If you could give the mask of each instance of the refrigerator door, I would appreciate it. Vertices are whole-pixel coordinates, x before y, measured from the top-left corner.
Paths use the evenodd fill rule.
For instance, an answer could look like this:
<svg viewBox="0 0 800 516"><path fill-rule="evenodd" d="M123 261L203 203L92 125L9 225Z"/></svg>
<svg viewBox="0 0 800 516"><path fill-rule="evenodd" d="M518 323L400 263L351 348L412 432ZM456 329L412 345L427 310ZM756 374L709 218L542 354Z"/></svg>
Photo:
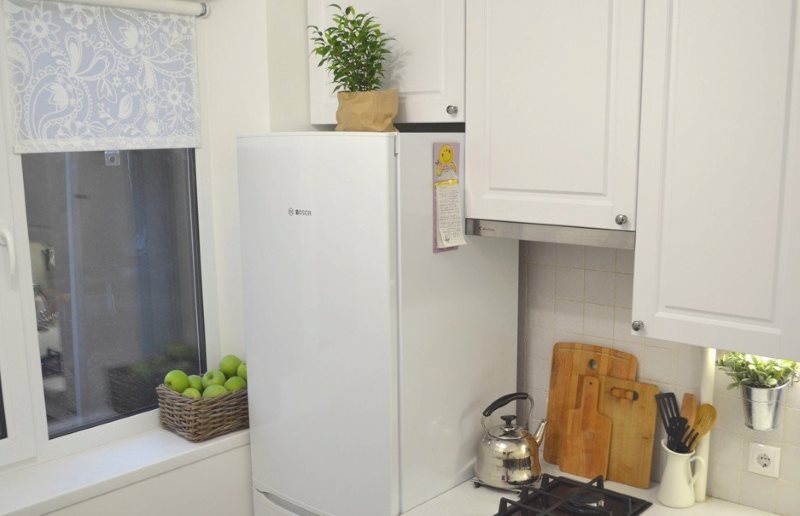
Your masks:
<svg viewBox="0 0 800 516"><path fill-rule="evenodd" d="M276 503L304 508L314 514L341 516L381 516L398 514L397 385L396 209L395 198L396 166L394 135L349 133L295 133L239 138L239 168L243 266L245 339L248 359L252 466L254 486Z"/></svg>
<svg viewBox="0 0 800 516"><path fill-rule="evenodd" d="M480 412L497 397L515 391L517 361L518 241L498 238L467 237L467 245L442 253L433 253L433 146L435 142L461 144L463 166L463 134L403 134L398 135L399 184L400 328L400 419L401 511L405 512L470 478L481 434Z"/></svg>

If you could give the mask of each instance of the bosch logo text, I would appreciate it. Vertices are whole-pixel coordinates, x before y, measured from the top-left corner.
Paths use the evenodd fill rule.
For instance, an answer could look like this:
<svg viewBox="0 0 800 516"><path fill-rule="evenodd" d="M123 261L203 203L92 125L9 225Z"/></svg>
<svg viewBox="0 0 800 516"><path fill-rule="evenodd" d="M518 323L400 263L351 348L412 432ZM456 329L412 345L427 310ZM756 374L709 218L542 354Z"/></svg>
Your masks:
<svg viewBox="0 0 800 516"><path fill-rule="evenodd" d="M312 216L312 210L288 208L288 212L289 216Z"/></svg>

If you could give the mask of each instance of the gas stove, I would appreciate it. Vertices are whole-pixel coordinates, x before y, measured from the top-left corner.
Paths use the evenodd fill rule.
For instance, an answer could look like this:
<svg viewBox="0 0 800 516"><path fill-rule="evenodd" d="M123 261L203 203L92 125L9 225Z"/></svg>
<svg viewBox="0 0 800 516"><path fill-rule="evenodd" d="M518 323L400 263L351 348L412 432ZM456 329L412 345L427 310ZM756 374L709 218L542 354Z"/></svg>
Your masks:
<svg viewBox="0 0 800 516"><path fill-rule="evenodd" d="M632 516L641 514L651 506L650 502L604 488L603 476L599 476L587 483L583 483L562 476L556 477L543 473L540 487L522 489L518 500L501 498L499 510L495 516L562 516L583 515Z"/></svg>

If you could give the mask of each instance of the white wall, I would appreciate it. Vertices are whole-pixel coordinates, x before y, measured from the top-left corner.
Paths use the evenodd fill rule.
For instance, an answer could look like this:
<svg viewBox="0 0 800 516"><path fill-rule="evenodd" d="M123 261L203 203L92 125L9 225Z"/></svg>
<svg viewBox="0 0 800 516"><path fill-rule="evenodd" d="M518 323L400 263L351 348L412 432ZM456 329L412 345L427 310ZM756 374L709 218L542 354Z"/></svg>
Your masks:
<svg viewBox="0 0 800 516"><path fill-rule="evenodd" d="M315 129L309 123L309 95L307 11L306 0L267 0L267 19L269 74L269 84L271 111L271 125L273 131L306 131Z"/></svg>
<svg viewBox="0 0 800 516"><path fill-rule="evenodd" d="M211 0L209 18L198 20L198 44L203 122L203 147L197 152L198 184L200 202L211 209L201 212L201 253L205 262L203 270L209 364L215 364L221 355L228 353L244 355L244 345L241 338L242 314L241 286L236 139L237 135L268 131L270 127L269 86L267 63L267 12L264 0Z"/></svg>
<svg viewBox="0 0 800 516"><path fill-rule="evenodd" d="M521 387L531 393L535 401L534 417L545 417L553 343L560 341L573 341L607 346L634 354L639 360L639 381L658 384L662 392L675 392L680 402L684 391L699 394L703 348L635 336L630 331L634 252L600 248L527 242L522 244L521 291ZM789 389L780 426L775 432L756 432L745 428L739 391L727 391L728 378L720 372L716 376L714 403L718 411L717 425L712 433L708 489L711 496L789 516L800 514L800 385ZM783 455L779 480L747 472L746 465L749 441L781 446ZM663 451L656 444L653 466L653 479L659 480L663 467ZM664 432L659 421L656 442L660 442Z"/></svg>
<svg viewBox="0 0 800 516"><path fill-rule="evenodd" d="M92 516L96 515L135 516L146 515L150 516L209 515L214 514L236 516L247 516L253 513L250 479L250 445L234 449L189 465L65 508L48 514L56 516Z"/></svg>

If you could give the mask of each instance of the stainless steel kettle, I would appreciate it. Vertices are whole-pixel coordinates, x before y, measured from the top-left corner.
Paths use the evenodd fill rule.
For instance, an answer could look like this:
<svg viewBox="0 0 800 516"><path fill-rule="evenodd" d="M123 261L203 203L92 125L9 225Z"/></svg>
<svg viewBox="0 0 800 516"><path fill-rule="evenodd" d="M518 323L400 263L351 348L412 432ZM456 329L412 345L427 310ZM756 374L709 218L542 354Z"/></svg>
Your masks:
<svg viewBox="0 0 800 516"><path fill-rule="evenodd" d="M541 421L536 431L532 434L528 431L527 424L533 409L533 401L527 393L519 392L505 395L492 402L483 412L481 422L484 429L484 434L479 446L475 471L478 483L504 489L516 489L533 484L541 475L541 468L538 458L538 453L543 437L547 420ZM496 410L514 401L528 399L530 407L526 424L519 426L514 424L515 415L501 415L504 423L487 429L485 420Z"/></svg>

